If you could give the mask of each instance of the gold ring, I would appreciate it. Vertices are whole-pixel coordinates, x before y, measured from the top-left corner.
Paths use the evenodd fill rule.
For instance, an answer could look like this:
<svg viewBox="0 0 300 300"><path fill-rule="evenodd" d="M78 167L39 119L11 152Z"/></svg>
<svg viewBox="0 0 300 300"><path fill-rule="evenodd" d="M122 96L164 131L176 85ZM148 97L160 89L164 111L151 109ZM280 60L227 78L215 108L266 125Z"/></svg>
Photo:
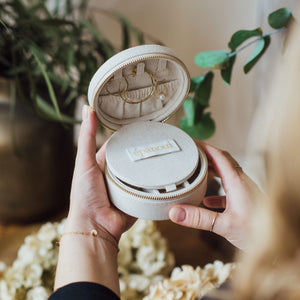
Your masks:
<svg viewBox="0 0 300 300"><path fill-rule="evenodd" d="M143 102L147 100L156 92L157 88L157 82L153 74L148 71L145 70L144 72L149 75L152 84L150 93L144 98L143 99L139 99L139 101L133 101L133 100L126 97L127 88L128 88L128 83L126 79L127 85L127 86L126 90L124 90L120 93L120 97L127 103L132 104L138 104ZM136 76L136 68L134 68L131 76Z"/></svg>
<svg viewBox="0 0 300 300"><path fill-rule="evenodd" d="M121 95L127 91L128 87L128 82L127 80L123 75L122 79L124 79L125 83L125 88L121 91L115 93L111 93L108 88L108 87L111 83L113 79L113 77L111 77L105 86L106 91L109 95L117 97L121 97ZM120 89L122 81L121 81L119 86L119 90Z"/></svg>
<svg viewBox="0 0 300 300"><path fill-rule="evenodd" d="M218 216L218 212L217 211L213 219L211 226L210 231L213 232L214 227L217 216Z"/></svg>

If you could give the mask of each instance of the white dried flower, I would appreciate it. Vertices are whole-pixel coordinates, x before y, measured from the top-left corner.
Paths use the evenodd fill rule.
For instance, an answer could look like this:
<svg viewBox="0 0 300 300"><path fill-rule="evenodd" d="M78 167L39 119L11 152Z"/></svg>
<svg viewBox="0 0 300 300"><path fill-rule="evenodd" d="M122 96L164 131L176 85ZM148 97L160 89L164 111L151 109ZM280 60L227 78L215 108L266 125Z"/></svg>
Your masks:
<svg viewBox="0 0 300 300"><path fill-rule="evenodd" d="M0 279L1 279L4 273L7 268L6 264L4 262L0 261Z"/></svg>
<svg viewBox="0 0 300 300"><path fill-rule="evenodd" d="M120 280L121 298L124 300L138 299L142 295L147 295L150 286L162 280L174 266L174 255L168 250L166 240L161 235L153 221L145 220L138 220L132 228L127 232L123 234L119 245L120 251L118 259Z"/></svg>
<svg viewBox="0 0 300 300"><path fill-rule="evenodd" d="M142 300L158 300L169 299L192 300L196 299L198 297L202 297L214 288L218 287L228 279L235 267L234 264L224 264L220 261L216 261L212 264L208 264L202 269L198 266L195 270L192 266L184 265L180 268L175 268L172 272L170 279L166 279L153 286L150 287L150 294Z"/></svg>
<svg viewBox="0 0 300 300"><path fill-rule="evenodd" d="M7 282L3 280L0 280L0 299L3 300L12 300L12 296L10 294L8 289Z"/></svg>
<svg viewBox="0 0 300 300"><path fill-rule="evenodd" d="M31 289L27 292L26 300L47 300L49 297L51 293L50 291L43 287L39 286Z"/></svg>
<svg viewBox="0 0 300 300"><path fill-rule="evenodd" d="M184 266L174 269L170 279L165 279L174 266L174 256L168 249L166 240L161 235L153 221L138 220L134 226L127 232L123 234L119 244L120 252L118 257L121 295L122 300L136 300L149 293L150 288L150 294L144 299L149 300L155 299L174 300L193 299L199 295L203 295L213 288L223 283L231 274L233 265L216 261L212 264L208 264L202 269L198 267L195 269L190 266ZM48 223L42 226L38 232L26 237L24 243L19 249L17 258L11 267L6 267L4 263L0 263L0 300L43 300L48 298L53 288L54 272L58 257L58 249L55 245L63 231L65 220L59 223Z"/></svg>
<svg viewBox="0 0 300 300"><path fill-rule="evenodd" d="M53 288L53 284L54 276L52 275L57 263L58 249L55 245L55 241L59 239L61 228L60 228L64 222L59 223L48 223L43 225L37 233L30 235L25 238L24 243L20 248L16 259L11 266L5 269L2 275L3 280L0 283L0 300L7 300L30 299L48 299L50 292ZM51 279L44 280L47 272L50 274Z"/></svg>

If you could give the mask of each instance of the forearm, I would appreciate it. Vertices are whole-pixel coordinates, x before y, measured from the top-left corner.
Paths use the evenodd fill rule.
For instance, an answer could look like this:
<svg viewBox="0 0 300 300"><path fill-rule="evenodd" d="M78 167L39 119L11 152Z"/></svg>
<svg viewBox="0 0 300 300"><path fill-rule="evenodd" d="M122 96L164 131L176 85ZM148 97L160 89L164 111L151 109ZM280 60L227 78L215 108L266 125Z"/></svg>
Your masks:
<svg viewBox="0 0 300 300"><path fill-rule="evenodd" d="M85 224L80 226L78 222L67 222L64 231L62 239L61 237L58 263L56 272L55 285L55 290L70 283L83 281L99 283L107 287L118 295L120 294L119 289L119 284L117 266L117 260L118 250L116 242L111 239L107 238L107 233L98 228L94 228ZM93 229L97 229L98 236L80 234L81 232L88 233Z"/></svg>

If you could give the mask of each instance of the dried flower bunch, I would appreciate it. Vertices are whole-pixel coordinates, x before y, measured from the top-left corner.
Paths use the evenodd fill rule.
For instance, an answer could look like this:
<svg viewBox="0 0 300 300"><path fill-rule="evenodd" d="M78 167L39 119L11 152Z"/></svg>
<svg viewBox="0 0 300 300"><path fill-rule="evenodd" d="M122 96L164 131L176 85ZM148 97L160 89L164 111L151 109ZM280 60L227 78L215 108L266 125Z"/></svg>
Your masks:
<svg viewBox="0 0 300 300"><path fill-rule="evenodd" d="M182 269L177 267L172 271L174 267L174 256L168 249L166 240L161 235L152 221L138 220L134 226L127 232L123 234L119 245L120 251L118 260L121 294L122 300L133 300L142 299L146 300L157 299L173 299L192 300L223 283L230 275L233 269L233 264L224 264L220 262L206 265L203 269L198 267L194 269L190 266L182 266ZM8 267L0 261L0 300L47 300L53 289L54 275L58 257L58 248L56 244L63 230L64 221L57 223L45 223L38 232L26 237L24 243L20 248L16 259L12 265ZM167 278L172 270L171 279Z"/></svg>
<svg viewBox="0 0 300 300"><path fill-rule="evenodd" d="M169 275L175 264L174 256L168 249L167 242L161 235L153 221L139 220L129 231L123 234L120 243L120 251L118 259L120 284L122 299L127 300L131 300L140 299L146 295L151 285L161 281Z"/></svg>
<svg viewBox="0 0 300 300"><path fill-rule="evenodd" d="M150 287L149 295L142 300L170 300L174 299L183 300L194 300L202 297L212 290L222 285L232 274L235 268L235 263L230 263L224 264L220 261L216 261L212 264L207 264L202 268L198 267L194 269L192 266L184 265L181 268L177 267L173 270L169 279L165 279Z"/></svg>

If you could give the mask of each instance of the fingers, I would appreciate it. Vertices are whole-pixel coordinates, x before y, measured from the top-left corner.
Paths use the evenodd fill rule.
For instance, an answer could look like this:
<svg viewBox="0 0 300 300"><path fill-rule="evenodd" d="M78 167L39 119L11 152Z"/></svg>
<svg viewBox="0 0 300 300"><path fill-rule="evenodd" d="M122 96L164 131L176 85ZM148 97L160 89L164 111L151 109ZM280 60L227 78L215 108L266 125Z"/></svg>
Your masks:
<svg viewBox="0 0 300 300"><path fill-rule="evenodd" d="M96 164L96 160L95 156L96 152L96 135L98 127L98 122L96 117L90 106L84 105L82 112L82 117L83 121L81 125L79 137L78 142L78 148L76 160L76 168L79 168L84 171L89 169Z"/></svg>
<svg viewBox="0 0 300 300"><path fill-rule="evenodd" d="M203 203L207 208L221 209L225 209L226 207L226 196L212 196L204 198Z"/></svg>
<svg viewBox="0 0 300 300"><path fill-rule="evenodd" d="M229 184L232 184L232 180L239 177L242 174L244 174L242 169L237 162L228 152L220 150L205 143L197 140L195 140L196 144L200 146L205 152L208 158L211 162L216 172L222 179L222 181L225 192Z"/></svg>
<svg viewBox="0 0 300 300"><path fill-rule="evenodd" d="M218 213L211 211L207 209L189 205L176 205L170 209L169 214L170 219L175 223L188 227L205 230L211 231L213 227L215 233L218 233L218 218L216 218Z"/></svg>
<svg viewBox="0 0 300 300"><path fill-rule="evenodd" d="M98 151L96 155L96 159L97 163L99 166L102 172L106 171L105 170L105 155L106 147L108 140L107 140Z"/></svg>

